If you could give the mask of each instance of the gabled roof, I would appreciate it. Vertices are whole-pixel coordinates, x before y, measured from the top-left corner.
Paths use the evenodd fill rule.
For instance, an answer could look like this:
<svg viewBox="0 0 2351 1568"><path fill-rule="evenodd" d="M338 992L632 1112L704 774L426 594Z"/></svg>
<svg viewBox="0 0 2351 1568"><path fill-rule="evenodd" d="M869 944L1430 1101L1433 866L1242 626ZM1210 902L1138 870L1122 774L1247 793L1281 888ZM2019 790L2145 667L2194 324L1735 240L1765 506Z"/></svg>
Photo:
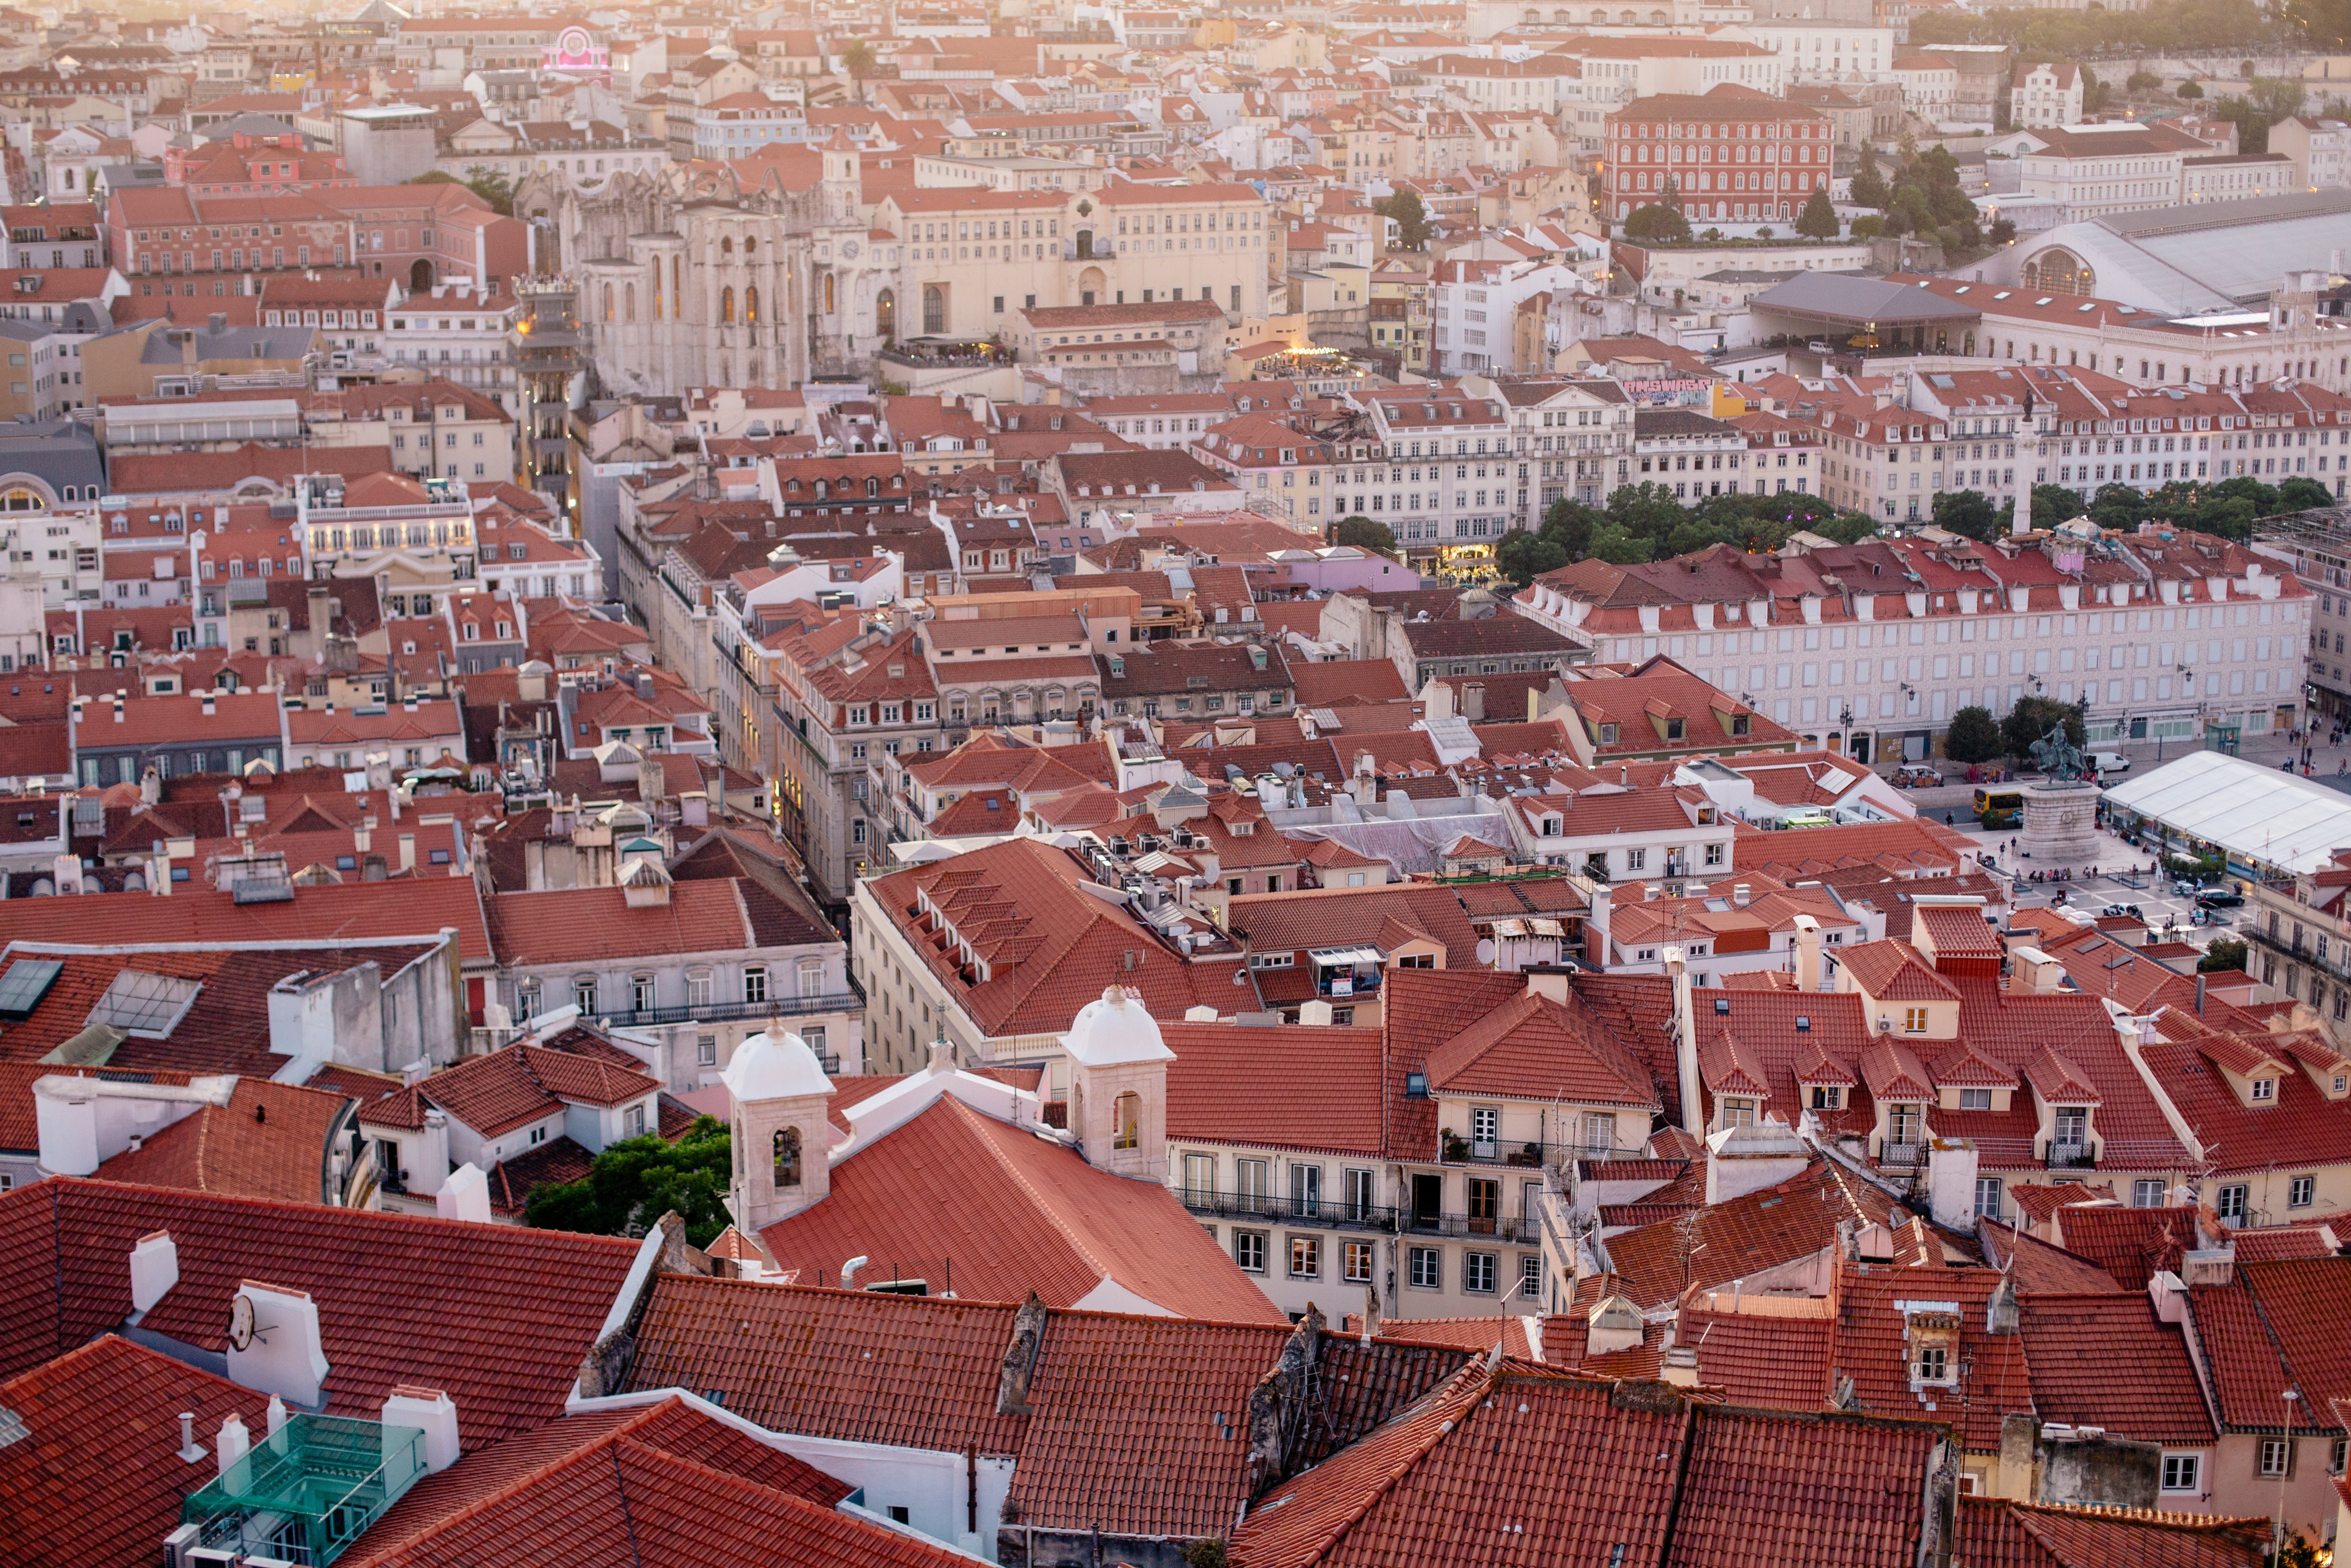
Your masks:
<svg viewBox="0 0 2351 1568"><path fill-rule="evenodd" d="M2272 1522L2267 1517L2241 1518L2033 1504L2013 1500L1963 1494L1957 1502L1957 1559L1973 1568L2257 1568L2267 1560Z"/></svg>
<svg viewBox="0 0 2351 1568"><path fill-rule="evenodd" d="M2158 1318L2144 1291L2069 1295L2029 1294L2021 1296L2020 1319L2035 1412L2044 1420L2100 1427L2123 1438L2185 1447L2201 1447L2214 1440L2211 1421L2182 1330Z"/></svg>
<svg viewBox="0 0 2351 1568"><path fill-rule="evenodd" d="M1944 1001L1959 999L1959 990L1932 967L1910 944L1889 939L1846 947L1834 957L1851 975L1858 988L1877 1001Z"/></svg>
<svg viewBox="0 0 2351 1568"><path fill-rule="evenodd" d="M1614 1383L1507 1359L1470 1364L1442 1389L1378 1431L1256 1501L1231 1537L1237 1558L1259 1568L1467 1562L1705 1564L1785 1561L1850 1567L1913 1558L1924 1529L1924 1477L1944 1436L1941 1427L1840 1415L1797 1415L1708 1406L1656 1385ZM1830 1471L1854 1483L1828 1497L1813 1483Z"/></svg>
<svg viewBox="0 0 2351 1568"><path fill-rule="evenodd" d="M761 1232L761 1239L779 1265L812 1281L831 1280L845 1259L859 1255L954 1273L958 1294L1008 1301L1034 1291L1052 1306L1075 1306L1106 1293L1119 1300L1141 1299L1166 1312L1238 1322L1263 1322L1280 1315L1164 1186L1098 1170L1071 1150L942 1095L928 1107L858 1154L831 1166L830 1197Z"/></svg>
<svg viewBox="0 0 2351 1568"><path fill-rule="evenodd" d="M1295 1333L1280 1322L1238 1324L1048 1308L1023 1413L998 1414L999 1379L1018 1308L967 1296L916 1298L662 1275L638 1331L632 1387L716 1390L727 1410L772 1431L834 1440L1014 1458L1011 1500L1022 1521L1048 1530L1193 1536L1225 1532L1250 1489L1247 1420L1250 1392L1273 1367ZM1301 1343L1319 1368L1311 1430L1301 1457L1311 1460L1374 1427L1465 1364L1461 1350L1379 1343L1367 1349L1334 1334L1318 1334ZM776 1345L794 1347L789 1364L778 1363Z"/></svg>
<svg viewBox="0 0 2351 1568"><path fill-rule="evenodd" d="M1656 1112L1660 1103L1645 1067L1577 1001L1561 1002L1529 992L1491 1009L1429 1054L1426 1066L1430 1086L1451 1092L1545 1101L1624 1105Z"/></svg>
<svg viewBox="0 0 2351 1568"><path fill-rule="evenodd" d="M131 1311L127 1256L140 1236L168 1229L177 1244L180 1282L141 1320L140 1327L211 1353L225 1352L230 1298L246 1279L308 1292L318 1304L329 1374L325 1385L328 1413L374 1418L392 1385L405 1384L446 1389L460 1409L460 1440L469 1448L520 1432L559 1415L582 1362L641 1248L636 1241L57 1177L0 1196L0 1256L44 1260L0 1274L0 1375L16 1375L122 1322ZM495 1325L495 1331L453 1333L452 1324Z"/></svg>

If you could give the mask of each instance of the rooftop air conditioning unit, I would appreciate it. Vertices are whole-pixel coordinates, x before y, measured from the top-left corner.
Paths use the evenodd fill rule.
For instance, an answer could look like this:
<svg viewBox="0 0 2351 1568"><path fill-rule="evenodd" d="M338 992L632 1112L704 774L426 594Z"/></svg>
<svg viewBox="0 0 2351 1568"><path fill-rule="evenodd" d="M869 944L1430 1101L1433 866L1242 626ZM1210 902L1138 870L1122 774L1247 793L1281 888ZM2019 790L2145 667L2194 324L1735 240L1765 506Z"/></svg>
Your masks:
<svg viewBox="0 0 2351 1568"><path fill-rule="evenodd" d="M1892 1033L1894 1029L1894 1020L1889 1017L1880 1017L1876 1021L1876 1029L1879 1033Z"/></svg>

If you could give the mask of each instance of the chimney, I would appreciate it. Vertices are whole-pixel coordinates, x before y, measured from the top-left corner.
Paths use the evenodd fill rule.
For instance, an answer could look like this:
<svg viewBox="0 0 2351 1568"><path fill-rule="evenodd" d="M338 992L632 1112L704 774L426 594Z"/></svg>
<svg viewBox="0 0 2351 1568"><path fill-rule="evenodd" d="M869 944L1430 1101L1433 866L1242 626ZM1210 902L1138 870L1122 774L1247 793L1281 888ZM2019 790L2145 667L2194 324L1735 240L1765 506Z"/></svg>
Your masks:
<svg viewBox="0 0 2351 1568"><path fill-rule="evenodd" d="M1328 1026L1332 1024L1333 1017L1332 1004L1326 1000L1317 998L1301 1003L1299 1011L1299 1023L1303 1026Z"/></svg>
<svg viewBox="0 0 2351 1568"><path fill-rule="evenodd" d="M486 1176L477 1166L469 1161L457 1166L443 1182L435 1197L436 1211L441 1218L487 1224L492 1219Z"/></svg>
<svg viewBox="0 0 2351 1568"><path fill-rule="evenodd" d="M1485 685L1481 682L1470 682L1464 685L1461 694L1461 716L1472 723L1482 722L1485 717Z"/></svg>
<svg viewBox="0 0 2351 1568"><path fill-rule="evenodd" d="M233 1301L226 1373L233 1381L256 1391L277 1394L305 1408L318 1408L330 1367L325 1355L318 1305L308 1293L248 1280L242 1282ZM236 1343L240 1326L248 1331L242 1349Z"/></svg>
<svg viewBox="0 0 2351 1568"><path fill-rule="evenodd" d="M2156 1315L2165 1323L2180 1324L2187 1316L2189 1306L2187 1288L2178 1273L2168 1270L2155 1271L2149 1278L2148 1288L2150 1298Z"/></svg>
<svg viewBox="0 0 2351 1568"><path fill-rule="evenodd" d="M2196 975L2195 996L2195 1012L2200 1016L2206 1011L2207 986L2207 976L2200 971Z"/></svg>
<svg viewBox="0 0 2351 1568"><path fill-rule="evenodd" d="M179 1415L182 1442L176 1455L183 1463L198 1463L206 1456L206 1450L193 1439L194 1412L183 1412Z"/></svg>
<svg viewBox="0 0 2351 1568"><path fill-rule="evenodd" d="M140 1237L129 1257L133 1314L142 1316L173 1289L180 1276L175 1241L168 1230L161 1230Z"/></svg>
<svg viewBox="0 0 2351 1568"><path fill-rule="evenodd" d="M2051 994L2062 989L2064 971L2061 964L2037 946L2024 946L2013 949L2011 956L2011 989L2025 994Z"/></svg>
<svg viewBox="0 0 2351 1568"><path fill-rule="evenodd" d="M1368 1347L1380 1332L1381 1319L1378 1291L1374 1286L1366 1285L1364 1291L1364 1303L1362 1317L1361 1343Z"/></svg>
<svg viewBox="0 0 2351 1568"><path fill-rule="evenodd" d="M387 1428L400 1427L421 1428L424 1434L424 1461L427 1471L438 1473L455 1462L460 1453L457 1413L450 1396L444 1391L402 1385L394 1387L381 1406L381 1424Z"/></svg>
<svg viewBox="0 0 2351 1568"><path fill-rule="evenodd" d="M1047 1322L1047 1309L1032 1290L1016 1312L1010 1339L1001 1360L996 1409L998 1416L1029 1415L1028 1397Z"/></svg>
<svg viewBox="0 0 2351 1568"><path fill-rule="evenodd" d="M1737 907L1747 907L1750 902L1751 893L1750 884L1744 883L1734 883L1732 904Z"/></svg>
<svg viewBox="0 0 2351 1568"><path fill-rule="evenodd" d="M248 1430L239 1416L233 1412L223 1420L218 1437L217 1453L220 1476L225 1478L232 1467L250 1451L250 1438Z"/></svg>
<svg viewBox="0 0 2351 1568"><path fill-rule="evenodd" d="M399 834L400 869L404 872L413 870L415 863L415 835L412 832Z"/></svg>
<svg viewBox="0 0 2351 1568"><path fill-rule="evenodd" d="M1659 1380L1668 1385L1681 1387L1696 1387L1699 1380L1698 1349L1696 1345L1678 1344L1667 1349L1663 1356Z"/></svg>
<svg viewBox="0 0 2351 1568"><path fill-rule="evenodd" d="M1995 1336L2015 1336L2020 1331L2020 1315L2018 1300L2011 1275L2005 1273L1987 1303L1987 1333Z"/></svg>
<svg viewBox="0 0 2351 1568"><path fill-rule="evenodd" d="M1682 1122L1685 1130L1695 1135L1703 1135L1703 1122L1699 1097L1693 1087L1701 1082L1699 1067L1691 980L1687 969L1685 950L1677 946L1665 949L1665 967L1670 980L1676 1042L1677 1076L1682 1086Z"/></svg>
<svg viewBox="0 0 2351 1568"><path fill-rule="evenodd" d="M1793 943L1796 957L1796 974L1797 987L1800 992L1812 993L1819 991L1821 976L1822 933L1818 919L1809 915L1800 915L1795 917Z"/></svg>
<svg viewBox="0 0 2351 1568"><path fill-rule="evenodd" d="M208 315L208 326L210 330L216 333L225 331L228 323L226 314L223 312L214 312Z"/></svg>

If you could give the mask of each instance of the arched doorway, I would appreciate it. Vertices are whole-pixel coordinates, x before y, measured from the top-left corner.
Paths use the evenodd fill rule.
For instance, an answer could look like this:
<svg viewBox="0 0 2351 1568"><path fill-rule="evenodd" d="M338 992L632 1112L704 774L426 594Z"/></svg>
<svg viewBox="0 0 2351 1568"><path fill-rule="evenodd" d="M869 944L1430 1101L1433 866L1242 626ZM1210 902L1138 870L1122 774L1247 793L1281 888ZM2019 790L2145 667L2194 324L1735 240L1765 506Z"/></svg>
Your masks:
<svg viewBox="0 0 2351 1568"><path fill-rule="evenodd" d="M893 290L885 288L880 292L875 302L875 316L877 331L885 340L894 338L894 295Z"/></svg>
<svg viewBox="0 0 2351 1568"><path fill-rule="evenodd" d="M1080 285L1081 305L1091 307L1097 303L1100 296L1106 287L1106 277L1101 269L1089 267L1081 275Z"/></svg>
<svg viewBox="0 0 2351 1568"><path fill-rule="evenodd" d="M429 292L434 283L434 267L430 258L420 257L411 265L409 276L409 289L412 294Z"/></svg>

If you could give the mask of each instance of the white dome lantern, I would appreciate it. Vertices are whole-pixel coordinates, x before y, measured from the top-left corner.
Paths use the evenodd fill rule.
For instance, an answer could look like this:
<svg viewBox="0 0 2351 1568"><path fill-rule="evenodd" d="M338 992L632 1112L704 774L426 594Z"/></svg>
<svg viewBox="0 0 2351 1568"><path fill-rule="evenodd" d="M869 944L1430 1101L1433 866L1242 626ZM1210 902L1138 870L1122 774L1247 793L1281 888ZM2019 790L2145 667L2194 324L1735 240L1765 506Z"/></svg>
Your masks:
<svg viewBox="0 0 2351 1568"><path fill-rule="evenodd" d="M830 1097L834 1089L813 1051L799 1036L786 1032L780 1019L771 1019L765 1033L748 1037L737 1048L721 1077L734 1102L751 1103L816 1096Z"/></svg>
<svg viewBox="0 0 2351 1568"><path fill-rule="evenodd" d="M1107 987L1100 998L1081 1008L1061 1044L1074 1063L1093 1069L1175 1060L1175 1053L1165 1045L1159 1026L1137 997L1120 985Z"/></svg>

